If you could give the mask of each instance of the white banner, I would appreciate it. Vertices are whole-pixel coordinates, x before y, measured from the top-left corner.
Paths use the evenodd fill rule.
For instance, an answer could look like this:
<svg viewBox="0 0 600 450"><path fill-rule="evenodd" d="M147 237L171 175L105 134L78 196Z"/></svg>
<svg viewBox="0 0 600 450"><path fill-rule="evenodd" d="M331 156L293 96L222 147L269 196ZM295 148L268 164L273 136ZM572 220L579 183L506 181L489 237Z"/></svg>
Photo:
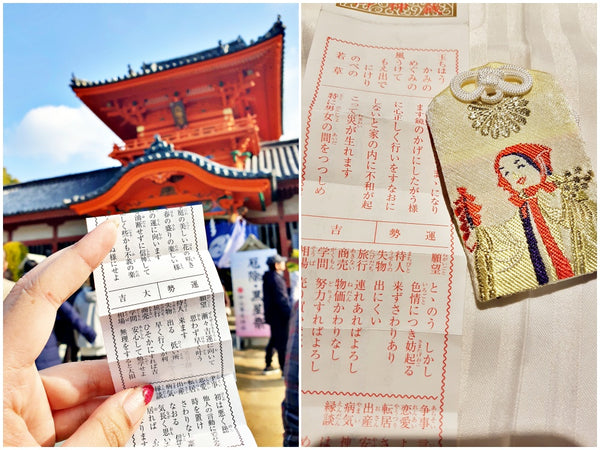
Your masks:
<svg viewBox="0 0 600 450"><path fill-rule="evenodd" d="M270 337L270 327L264 321L264 312L262 282L262 276L268 269L266 262L267 258L277 253L275 249L266 249L238 252L234 253L231 258L231 273L236 324L236 337Z"/></svg>

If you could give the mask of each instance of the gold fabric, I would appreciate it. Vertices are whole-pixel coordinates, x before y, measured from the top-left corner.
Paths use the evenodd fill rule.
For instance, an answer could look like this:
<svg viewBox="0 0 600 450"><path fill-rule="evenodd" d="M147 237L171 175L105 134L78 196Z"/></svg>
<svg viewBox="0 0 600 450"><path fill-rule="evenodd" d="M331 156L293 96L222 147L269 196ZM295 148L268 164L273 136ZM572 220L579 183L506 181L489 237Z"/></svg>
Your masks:
<svg viewBox="0 0 600 450"><path fill-rule="evenodd" d="M509 97L495 105L483 105L479 102L467 103L459 101L447 87L429 105L428 122L455 221L463 238L475 289L481 302L536 288L541 284L534 268L536 264L530 247L533 239L539 251L537 262L547 274L549 284L560 280L550 253L565 255L574 277L596 271L596 184L578 127L559 87L551 75L530 69L534 81L531 91L519 97ZM548 189L539 189L532 197L522 194L524 200L534 199L538 208L537 221L531 202L520 208L510 199L511 193L499 185L499 176L494 166L497 155L504 149L518 144L538 144L550 148L551 174L546 178ZM467 221L464 210L458 216L456 204L465 206L470 214ZM501 67L504 63L489 63L487 67ZM526 219L531 223L528 241ZM550 234L553 245L548 244Z"/></svg>

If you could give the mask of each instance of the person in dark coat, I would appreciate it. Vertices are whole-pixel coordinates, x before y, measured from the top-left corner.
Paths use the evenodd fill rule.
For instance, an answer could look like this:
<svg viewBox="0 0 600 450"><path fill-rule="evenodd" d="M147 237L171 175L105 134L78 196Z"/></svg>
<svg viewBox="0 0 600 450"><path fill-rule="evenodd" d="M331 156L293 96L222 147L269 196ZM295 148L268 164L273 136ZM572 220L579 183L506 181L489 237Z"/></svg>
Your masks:
<svg viewBox="0 0 600 450"><path fill-rule="evenodd" d="M266 365L265 372L272 370L272 352L269 347L274 348L277 352L279 365L283 374L284 367L289 326L289 322L291 311L291 307L286 284L283 275L286 268L286 259L277 254L266 259L269 269L263 276L263 298L265 322L270 326L271 334L269 345L267 346L265 359Z"/></svg>
<svg viewBox="0 0 600 450"><path fill-rule="evenodd" d="M96 332L89 326L85 322L70 303L64 302L57 311L57 317L71 324L73 328L83 335L91 344L96 340ZM54 330L53 330L43 350L35 361L36 367L40 370L57 365L62 363L59 353L59 344Z"/></svg>
<svg viewBox="0 0 600 450"><path fill-rule="evenodd" d="M292 315L289 327L289 335L286 358L286 363L284 375L285 384L286 388L284 401L282 403L282 414L284 429L284 436L283 447L299 447L299 301L294 301L292 308Z"/></svg>
<svg viewBox="0 0 600 450"><path fill-rule="evenodd" d="M63 363L77 361L78 359L79 348L76 336L76 331L71 321L63 314L57 315L54 326L54 332L59 345L62 344L66 345L65 353L62 361ZM83 291L83 285L73 293L65 302L74 307L75 300L79 294Z"/></svg>

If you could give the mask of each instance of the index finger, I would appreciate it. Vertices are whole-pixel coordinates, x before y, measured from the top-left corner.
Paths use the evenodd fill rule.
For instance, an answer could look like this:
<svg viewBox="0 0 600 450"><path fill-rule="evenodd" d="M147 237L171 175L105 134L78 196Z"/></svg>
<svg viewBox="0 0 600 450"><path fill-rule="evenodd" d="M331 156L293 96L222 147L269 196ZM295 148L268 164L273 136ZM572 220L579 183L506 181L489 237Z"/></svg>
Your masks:
<svg viewBox="0 0 600 450"><path fill-rule="evenodd" d="M93 270L98 266L114 245L117 235L117 222L108 219L75 244L60 251L45 260L17 282L9 295L4 302L3 308L4 363L14 367L31 365L40 353L50 335L55 319L57 309L68 296L81 286Z"/></svg>
<svg viewBox="0 0 600 450"><path fill-rule="evenodd" d="M115 389L112 380L107 359L96 360L65 363L42 370L40 374L49 403L52 410L57 410L69 408L79 405L95 397L115 394Z"/></svg>

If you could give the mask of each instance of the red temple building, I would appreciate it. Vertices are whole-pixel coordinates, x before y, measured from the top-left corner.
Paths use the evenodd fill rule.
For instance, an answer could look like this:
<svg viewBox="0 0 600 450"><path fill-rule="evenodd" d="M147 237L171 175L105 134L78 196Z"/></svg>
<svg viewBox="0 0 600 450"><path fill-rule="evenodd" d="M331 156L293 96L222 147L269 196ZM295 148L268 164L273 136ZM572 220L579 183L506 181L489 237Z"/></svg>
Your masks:
<svg viewBox="0 0 600 450"><path fill-rule="evenodd" d="M282 95L284 27L279 18L267 33L247 45L242 38L195 54L143 65L137 72L129 67L128 74L104 81L88 81L72 76L71 90L125 143L106 150L122 166L4 186L4 241L22 241L34 253L54 252L76 241L86 232L84 217L201 203L207 218L230 220L240 215L250 223L257 224L261 240L287 256L298 229L298 179L299 157L298 140L279 141L282 134Z"/></svg>

